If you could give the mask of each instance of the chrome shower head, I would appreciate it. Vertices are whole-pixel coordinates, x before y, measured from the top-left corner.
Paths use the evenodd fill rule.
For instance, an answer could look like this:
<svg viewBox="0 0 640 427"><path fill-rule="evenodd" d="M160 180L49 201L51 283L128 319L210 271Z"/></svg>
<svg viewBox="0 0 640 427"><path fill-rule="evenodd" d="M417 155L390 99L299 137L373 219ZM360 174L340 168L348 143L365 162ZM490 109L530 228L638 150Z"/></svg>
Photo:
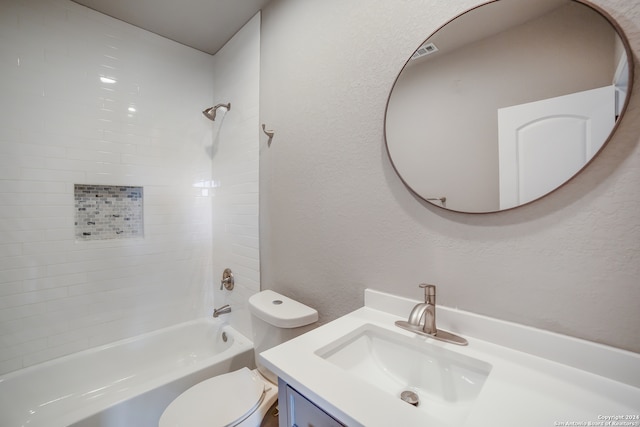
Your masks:
<svg viewBox="0 0 640 427"><path fill-rule="evenodd" d="M218 104L213 107L208 108L204 110L203 109L203 114L208 118L213 121L215 120L217 110L219 109L223 109L223 111L229 111L230 109L230 103L226 103L228 104Z"/></svg>

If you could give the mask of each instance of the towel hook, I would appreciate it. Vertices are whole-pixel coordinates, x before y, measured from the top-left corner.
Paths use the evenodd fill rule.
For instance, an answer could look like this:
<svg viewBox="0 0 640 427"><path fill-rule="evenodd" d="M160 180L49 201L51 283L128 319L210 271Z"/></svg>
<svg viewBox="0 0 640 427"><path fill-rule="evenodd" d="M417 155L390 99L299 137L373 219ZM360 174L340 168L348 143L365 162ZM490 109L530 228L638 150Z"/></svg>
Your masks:
<svg viewBox="0 0 640 427"><path fill-rule="evenodd" d="M264 124L262 124L262 129L264 133L268 136L268 140L267 142L268 146L270 146L274 135L274 131L270 131L266 130L266 125Z"/></svg>

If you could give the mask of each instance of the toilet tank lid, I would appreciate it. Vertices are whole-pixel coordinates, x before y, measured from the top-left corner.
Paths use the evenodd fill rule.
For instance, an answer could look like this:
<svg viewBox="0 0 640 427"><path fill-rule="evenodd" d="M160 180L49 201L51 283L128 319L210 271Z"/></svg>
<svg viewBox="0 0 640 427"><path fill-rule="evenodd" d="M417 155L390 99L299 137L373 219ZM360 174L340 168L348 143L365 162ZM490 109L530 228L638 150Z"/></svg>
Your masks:
<svg viewBox="0 0 640 427"><path fill-rule="evenodd" d="M314 309L271 290L264 290L249 297L249 306L251 313L266 322L280 328L294 328L308 325L318 320L318 312Z"/></svg>

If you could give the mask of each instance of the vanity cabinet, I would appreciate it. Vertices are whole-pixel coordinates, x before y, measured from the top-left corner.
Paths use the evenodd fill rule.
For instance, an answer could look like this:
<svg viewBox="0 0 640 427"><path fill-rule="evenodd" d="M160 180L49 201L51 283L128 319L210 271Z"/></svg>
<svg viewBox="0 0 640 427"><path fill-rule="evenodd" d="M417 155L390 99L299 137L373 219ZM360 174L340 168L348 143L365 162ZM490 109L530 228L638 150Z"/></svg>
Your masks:
<svg viewBox="0 0 640 427"><path fill-rule="evenodd" d="M279 416L279 427L345 427L345 425L338 421L281 379L279 378L278 382Z"/></svg>

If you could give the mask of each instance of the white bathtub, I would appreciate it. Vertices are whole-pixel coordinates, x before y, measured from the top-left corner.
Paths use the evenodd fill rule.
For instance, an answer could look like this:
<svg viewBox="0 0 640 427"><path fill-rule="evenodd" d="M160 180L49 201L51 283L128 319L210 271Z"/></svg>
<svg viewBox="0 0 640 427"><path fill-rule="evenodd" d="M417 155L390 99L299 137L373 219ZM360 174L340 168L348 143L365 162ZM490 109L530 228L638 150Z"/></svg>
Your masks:
<svg viewBox="0 0 640 427"><path fill-rule="evenodd" d="M199 319L100 347L84 351L8 374L0 379L0 427L129 427L157 427L159 418L166 406L183 391L202 380L246 366L254 367L252 342L218 319Z"/></svg>

